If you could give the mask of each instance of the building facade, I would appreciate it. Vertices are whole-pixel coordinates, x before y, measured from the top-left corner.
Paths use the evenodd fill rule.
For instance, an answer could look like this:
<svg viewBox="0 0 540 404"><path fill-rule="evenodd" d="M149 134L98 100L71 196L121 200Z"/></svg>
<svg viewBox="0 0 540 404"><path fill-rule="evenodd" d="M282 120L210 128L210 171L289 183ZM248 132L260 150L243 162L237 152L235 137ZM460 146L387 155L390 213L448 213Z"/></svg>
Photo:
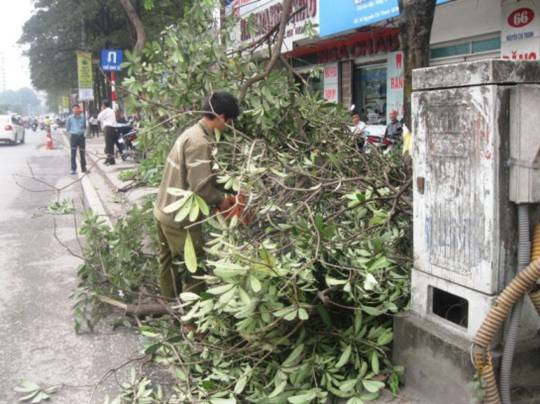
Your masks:
<svg viewBox="0 0 540 404"><path fill-rule="evenodd" d="M321 77L311 82L329 102L339 102L347 106L354 105L369 124L385 124L390 110L402 111L403 99L403 55L400 50L399 32L396 19L399 15L398 0L294 0L294 10L303 9L295 15L287 28L286 38L282 51L290 60L297 71L308 76L310 71L316 68L323 70ZM540 0L438 0L431 35L431 65L495 58L538 60L540 53ZM241 17L236 38L241 43L257 40L278 23L281 10L281 0L236 0L231 5L231 11ZM249 29L248 20L258 29Z"/></svg>

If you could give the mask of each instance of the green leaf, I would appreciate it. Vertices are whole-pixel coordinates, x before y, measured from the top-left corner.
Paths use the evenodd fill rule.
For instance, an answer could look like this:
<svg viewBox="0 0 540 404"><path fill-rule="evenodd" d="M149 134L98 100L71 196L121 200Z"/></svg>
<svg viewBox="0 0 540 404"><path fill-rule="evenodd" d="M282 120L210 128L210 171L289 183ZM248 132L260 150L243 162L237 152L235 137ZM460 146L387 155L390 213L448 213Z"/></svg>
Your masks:
<svg viewBox="0 0 540 404"><path fill-rule="evenodd" d="M32 399L31 403L34 404L40 403L40 402L49 400L50 398L50 396L44 392L42 391L41 391Z"/></svg>
<svg viewBox="0 0 540 404"><path fill-rule="evenodd" d="M226 284L227 285L222 285L210 288L206 290L206 292L212 295L219 295L223 294L227 292L231 289L234 288L234 285Z"/></svg>
<svg viewBox="0 0 540 404"><path fill-rule="evenodd" d="M170 204L163 208L163 212L167 214L173 213L174 212L180 209L186 203L189 198L184 197Z"/></svg>
<svg viewBox="0 0 540 404"><path fill-rule="evenodd" d="M348 404L364 404L364 400L363 402L359 397L352 397L345 403Z"/></svg>
<svg viewBox="0 0 540 404"><path fill-rule="evenodd" d="M364 305L361 307L362 311L363 311L367 314L374 317L379 316L384 312L375 307L365 306Z"/></svg>
<svg viewBox="0 0 540 404"><path fill-rule="evenodd" d="M276 397L284 391L287 385L287 379L284 379L277 383L274 390L272 391L268 397L268 398L272 398Z"/></svg>
<svg viewBox="0 0 540 404"><path fill-rule="evenodd" d="M289 397L288 402L292 404L308 404L317 397L317 394L313 391L311 391L306 393Z"/></svg>
<svg viewBox="0 0 540 404"><path fill-rule="evenodd" d="M370 291L374 289L378 284L378 282L375 278L371 273L367 273L364 281L364 285L363 286L365 290Z"/></svg>
<svg viewBox="0 0 540 404"><path fill-rule="evenodd" d="M214 269L214 274L219 277L222 278L233 278L231 277L242 275L242 272L241 272L237 269L230 266L219 266Z"/></svg>
<svg viewBox="0 0 540 404"><path fill-rule="evenodd" d="M306 309L304 308L300 308L298 311L298 315L299 319L305 321L309 319L309 315Z"/></svg>
<svg viewBox="0 0 540 404"><path fill-rule="evenodd" d="M17 392L26 393L27 393L38 390L40 390L40 386L34 383L24 379L22 379L18 386L13 389Z"/></svg>
<svg viewBox="0 0 540 404"><path fill-rule="evenodd" d="M236 399L232 398L227 399L221 398L211 398L210 401L211 404L236 404Z"/></svg>
<svg viewBox="0 0 540 404"><path fill-rule="evenodd" d="M193 193L192 192L188 190L184 190L179 188L178 188L171 187L167 188L167 193L174 196L178 196L183 197L189 196Z"/></svg>
<svg viewBox="0 0 540 404"><path fill-rule="evenodd" d="M338 369L345 365L348 362L352 352L352 347L351 345L347 345L347 346L343 352L342 353L338 361L335 365L336 368Z"/></svg>
<svg viewBox="0 0 540 404"><path fill-rule="evenodd" d="M355 386L358 381L357 379L350 379L341 383L340 387L339 385L339 390L343 392L348 392L352 390Z"/></svg>
<svg viewBox="0 0 540 404"><path fill-rule="evenodd" d="M240 377L235 385L234 392L234 394L241 394L245 388L246 385L248 380L247 375L248 374L245 374Z"/></svg>
<svg viewBox="0 0 540 404"><path fill-rule="evenodd" d="M293 320L297 317L298 313L298 311L299 310L295 309L288 314L284 316L284 319L288 321L292 321Z"/></svg>
<svg viewBox="0 0 540 404"><path fill-rule="evenodd" d="M184 302L192 302L197 300L200 299L200 296L192 292L183 292L185 293L180 293L179 298Z"/></svg>
<svg viewBox="0 0 540 404"><path fill-rule="evenodd" d="M333 287L331 286L343 285L347 283L347 279L340 280L327 276L326 275L325 280L328 286Z"/></svg>
<svg viewBox="0 0 540 404"><path fill-rule="evenodd" d="M261 282L259 280L256 276L252 275L250 275L249 278L250 285L253 292L258 293L262 288Z"/></svg>
<svg viewBox="0 0 540 404"><path fill-rule="evenodd" d="M228 291L220 296L219 301L219 303L223 305L227 305L234 297L236 294L236 287L233 287Z"/></svg>
<svg viewBox="0 0 540 404"><path fill-rule="evenodd" d="M199 207L200 211L204 214L203 215L207 216L210 214L210 210L208 205L207 204L204 200L204 199L197 195L195 195L196 202Z"/></svg>
<svg viewBox="0 0 540 404"><path fill-rule="evenodd" d="M393 332L389 329L384 333L379 336L377 341L377 345L381 346L385 345L389 343L393 340Z"/></svg>
<svg viewBox="0 0 540 404"><path fill-rule="evenodd" d="M373 264L369 266L369 270L371 271L375 271L389 266L390 264L386 257L382 256L383 257L378 258Z"/></svg>
<svg viewBox="0 0 540 404"><path fill-rule="evenodd" d="M371 393L375 393L381 390L385 385L383 382L371 380L362 380L362 383L364 387L367 391Z"/></svg>
<svg viewBox="0 0 540 404"><path fill-rule="evenodd" d="M296 308L293 306L288 306L286 307L276 311L273 313L275 317L284 317L291 313L292 313L296 312Z"/></svg>
<svg viewBox="0 0 540 404"><path fill-rule="evenodd" d="M371 367L373 371L375 374L379 374L380 372L380 368L378 355L377 355L376 351L372 351L371 356Z"/></svg>
<svg viewBox="0 0 540 404"><path fill-rule="evenodd" d="M329 314L326 308L322 305L317 305L317 310L322 320L326 327L330 328L334 327L333 326L330 315Z"/></svg>
<svg viewBox="0 0 540 404"><path fill-rule="evenodd" d="M195 222L197 219L199 215L200 209L198 203L195 202L195 203L190 204L192 205L191 208L190 212L189 217L190 222Z"/></svg>
<svg viewBox="0 0 540 404"><path fill-rule="evenodd" d="M39 388L38 390L30 392L30 393L24 396L19 399L20 402L24 402L29 401L35 397L40 393L40 392Z"/></svg>
<svg viewBox="0 0 540 404"><path fill-rule="evenodd" d="M193 199L190 197L191 198L187 198L186 202L182 207L177 213L174 220L177 222L181 222L185 220L185 219L189 214L190 213Z"/></svg>
<svg viewBox="0 0 540 404"><path fill-rule="evenodd" d="M152 345L151 345L145 349L145 354L151 355L158 351L162 346L162 344L160 343L156 343Z"/></svg>
<svg viewBox="0 0 540 404"><path fill-rule="evenodd" d="M197 258L192 240L190 232L188 230L184 248L184 257L187 269L192 273L195 273L197 270Z"/></svg>
<svg viewBox="0 0 540 404"><path fill-rule="evenodd" d="M240 287L238 287L238 290L239 296L243 303L247 306L249 306L252 302L250 297L244 289Z"/></svg>
<svg viewBox="0 0 540 404"><path fill-rule="evenodd" d="M287 359L283 362L282 366L285 367L290 367L295 365L300 357L304 349L304 345L305 344L301 343L293 350Z"/></svg>

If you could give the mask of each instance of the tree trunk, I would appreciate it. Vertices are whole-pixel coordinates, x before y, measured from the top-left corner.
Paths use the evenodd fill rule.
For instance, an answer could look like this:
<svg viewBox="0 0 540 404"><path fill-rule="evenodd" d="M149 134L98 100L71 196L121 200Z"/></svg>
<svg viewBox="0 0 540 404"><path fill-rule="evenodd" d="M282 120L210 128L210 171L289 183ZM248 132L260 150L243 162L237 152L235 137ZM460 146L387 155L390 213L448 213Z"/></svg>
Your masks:
<svg viewBox="0 0 540 404"><path fill-rule="evenodd" d="M399 0L400 16L399 23L401 47L404 54L404 92L403 117L406 125L411 129L411 104L412 82L412 71L417 68L429 66L430 58L430 39L436 4L436 0Z"/></svg>
<svg viewBox="0 0 540 404"><path fill-rule="evenodd" d="M146 36L144 26L130 0L119 0L136 32L137 39L134 47L134 51L139 52L143 50L146 40Z"/></svg>

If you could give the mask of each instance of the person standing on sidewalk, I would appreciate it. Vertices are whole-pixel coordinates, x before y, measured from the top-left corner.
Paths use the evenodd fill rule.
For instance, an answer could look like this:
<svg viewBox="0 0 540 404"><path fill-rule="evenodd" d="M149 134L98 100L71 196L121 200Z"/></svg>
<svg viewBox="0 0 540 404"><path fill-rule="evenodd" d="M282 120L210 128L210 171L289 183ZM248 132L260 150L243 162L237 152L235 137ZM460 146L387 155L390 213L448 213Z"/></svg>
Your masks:
<svg viewBox="0 0 540 404"><path fill-rule="evenodd" d="M91 115L88 121L88 122L90 126L90 132L93 138L94 137L98 137L99 135L99 122L96 115L94 114L92 115Z"/></svg>
<svg viewBox="0 0 540 404"><path fill-rule="evenodd" d="M219 207L222 211L231 207L229 201L218 187L216 181L216 173L212 171L213 159L212 154L214 139L214 130L223 131L231 121L239 115L240 111L236 98L227 92L215 92L204 102L203 111L207 111L198 123L184 131L178 138L172 148L166 160L162 179L153 213L156 220L158 234L160 242L159 260L160 264L160 289L163 297L173 299L182 291L190 290L196 293L201 286L191 280L183 264L179 267L176 263L183 260L183 252L187 234L185 227L190 224L186 219L182 222L175 222L175 213L165 213L164 209L178 198L167 192L169 188L178 188L191 191L202 197L210 207ZM196 225L189 230L197 256L202 255L204 244L201 225Z"/></svg>
<svg viewBox="0 0 540 404"><path fill-rule="evenodd" d="M76 159L77 150L79 148L81 169L83 173L87 173L85 154L85 140L86 122L85 118L81 113L80 105L73 105L72 110L73 114L69 116L66 122L66 129L70 136L71 158L71 174L75 175L77 170Z"/></svg>
<svg viewBox="0 0 540 404"><path fill-rule="evenodd" d="M105 135L105 150L106 158L105 165L115 165L114 147L116 136L116 118L115 113L111 107L111 103L108 101L103 101L102 105L102 109L97 118L100 123Z"/></svg>

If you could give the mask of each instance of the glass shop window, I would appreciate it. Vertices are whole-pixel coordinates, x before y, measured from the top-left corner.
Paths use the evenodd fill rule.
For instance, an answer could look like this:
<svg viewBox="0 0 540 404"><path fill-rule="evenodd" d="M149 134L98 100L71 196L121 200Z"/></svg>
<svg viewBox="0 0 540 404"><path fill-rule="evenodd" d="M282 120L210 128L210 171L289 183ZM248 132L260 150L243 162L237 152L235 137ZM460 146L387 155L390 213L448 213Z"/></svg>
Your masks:
<svg viewBox="0 0 540 404"><path fill-rule="evenodd" d="M360 112L362 119L369 124L386 124L387 73L386 67L377 66L371 67L359 67L354 70L354 90L353 95L354 103L358 112Z"/></svg>

